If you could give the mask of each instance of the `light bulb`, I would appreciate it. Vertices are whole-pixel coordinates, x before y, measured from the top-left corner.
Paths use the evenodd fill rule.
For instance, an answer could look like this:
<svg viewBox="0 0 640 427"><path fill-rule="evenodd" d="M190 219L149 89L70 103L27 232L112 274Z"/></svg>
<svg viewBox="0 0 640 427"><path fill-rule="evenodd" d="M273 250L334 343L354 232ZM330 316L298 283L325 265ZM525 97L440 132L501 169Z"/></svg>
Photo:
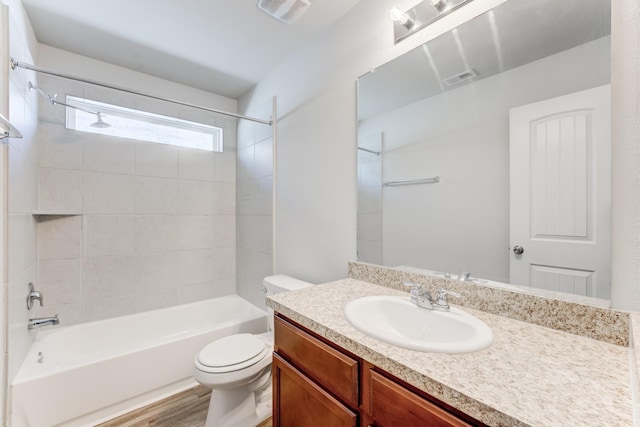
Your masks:
<svg viewBox="0 0 640 427"><path fill-rule="evenodd" d="M390 13L390 18L394 21L400 22L400 23L404 24L408 19L408 17L405 12L402 6L400 5L396 5L391 8Z"/></svg>
<svg viewBox="0 0 640 427"><path fill-rule="evenodd" d="M433 7L434 7L439 11L437 12L442 12L447 6L447 0L430 0Z"/></svg>
<svg viewBox="0 0 640 427"><path fill-rule="evenodd" d="M415 21L409 16L401 5L397 5L392 7L390 11L390 17L393 21L398 22L410 31L414 27Z"/></svg>

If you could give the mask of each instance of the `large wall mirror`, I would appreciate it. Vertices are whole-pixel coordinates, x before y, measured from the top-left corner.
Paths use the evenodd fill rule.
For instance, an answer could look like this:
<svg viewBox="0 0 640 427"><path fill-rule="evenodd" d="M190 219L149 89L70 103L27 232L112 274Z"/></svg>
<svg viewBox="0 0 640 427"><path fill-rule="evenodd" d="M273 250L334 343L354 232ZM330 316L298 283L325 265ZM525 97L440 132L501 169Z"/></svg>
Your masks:
<svg viewBox="0 0 640 427"><path fill-rule="evenodd" d="M390 266L408 266L481 283L501 282L605 299L610 298L611 226L611 184L610 35L611 23L610 0L512 0L358 78L358 257L361 261Z"/></svg>

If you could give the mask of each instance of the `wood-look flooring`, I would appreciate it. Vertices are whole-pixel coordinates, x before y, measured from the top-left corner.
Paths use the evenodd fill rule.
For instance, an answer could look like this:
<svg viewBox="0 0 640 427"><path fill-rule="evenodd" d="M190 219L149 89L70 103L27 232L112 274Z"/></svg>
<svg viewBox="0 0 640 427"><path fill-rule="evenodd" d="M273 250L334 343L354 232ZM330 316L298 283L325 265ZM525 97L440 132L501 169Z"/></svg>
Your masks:
<svg viewBox="0 0 640 427"><path fill-rule="evenodd" d="M174 395L101 424L96 427L203 427L206 418L211 392L208 388L199 385L193 388ZM270 418L256 427L273 427Z"/></svg>

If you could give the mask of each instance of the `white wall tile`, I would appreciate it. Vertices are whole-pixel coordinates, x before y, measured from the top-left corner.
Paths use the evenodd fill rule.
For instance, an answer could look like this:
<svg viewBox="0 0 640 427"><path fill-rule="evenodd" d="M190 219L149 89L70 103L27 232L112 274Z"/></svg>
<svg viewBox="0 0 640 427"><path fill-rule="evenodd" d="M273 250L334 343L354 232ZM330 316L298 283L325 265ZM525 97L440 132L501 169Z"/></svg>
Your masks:
<svg viewBox="0 0 640 427"><path fill-rule="evenodd" d="M35 264L36 260L37 240L36 223L32 215L28 214L10 214L8 217L8 251L10 255L8 258L8 275L9 281L13 280L25 271L26 269Z"/></svg>
<svg viewBox="0 0 640 427"><path fill-rule="evenodd" d="M135 229L134 233L135 249L136 253L142 253L157 252L177 250L179 246L179 226L181 225L180 218L174 215L135 215Z"/></svg>
<svg viewBox="0 0 640 427"><path fill-rule="evenodd" d="M236 139L238 151L241 149L255 144L255 130L253 122L245 121L239 121L236 134Z"/></svg>
<svg viewBox="0 0 640 427"><path fill-rule="evenodd" d="M272 180L271 176L252 180L245 182L238 182L238 203L237 210L238 214L247 214L270 215L272 210Z"/></svg>
<svg viewBox="0 0 640 427"><path fill-rule="evenodd" d="M176 213L178 209L178 181L174 179L140 177L136 177L136 182L135 189L136 193L135 198L135 212L138 214L169 214Z"/></svg>
<svg viewBox="0 0 640 427"><path fill-rule="evenodd" d="M78 257L77 259L45 260L40 260L38 264L38 281L36 285L36 290L40 291L44 297L44 306L48 307L69 304L78 304L81 300L81 261Z"/></svg>
<svg viewBox="0 0 640 427"><path fill-rule="evenodd" d="M38 234L38 260L80 258L81 252L82 220L80 216L71 216L67 217L50 217L42 220L37 224Z"/></svg>
<svg viewBox="0 0 640 427"><path fill-rule="evenodd" d="M173 289L179 286L180 270L180 260L177 252L165 252L163 253L158 253L136 256L135 261L135 291L136 295L143 295L147 293L153 293L160 289Z"/></svg>
<svg viewBox="0 0 640 427"><path fill-rule="evenodd" d="M255 138L256 144L266 139L271 138L273 134L273 130L272 126L262 124L258 123L255 123ZM264 117L268 117L272 114L271 109L270 105L268 111L265 110Z"/></svg>
<svg viewBox="0 0 640 427"><path fill-rule="evenodd" d="M214 190L218 184L212 182L183 180L179 180L179 203L178 210L180 214L210 214L214 212Z"/></svg>
<svg viewBox="0 0 640 427"><path fill-rule="evenodd" d="M237 221L238 221L237 243L238 247L250 249L267 254L272 253L272 215L238 215Z"/></svg>
<svg viewBox="0 0 640 427"><path fill-rule="evenodd" d="M180 272L180 276L179 281L180 285L193 284L197 283L210 282L213 280L213 267L214 251L209 249L204 250L199 250L183 251L179 252Z"/></svg>
<svg viewBox="0 0 640 427"><path fill-rule="evenodd" d="M134 213L135 207L135 178L127 175L105 173L87 172L83 172L83 213L88 214L130 214Z"/></svg>
<svg viewBox="0 0 640 427"><path fill-rule="evenodd" d="M234 183L236 176L236 148L225 149L224 153L216 153L215 160L215 182L225 182Z"/></svg>
<svg viewBox="0 0 640 427"><path fill-rule="evenodd" d="M91 215L87 215L83 217L83 255L91 257L100 256L114 256L133 255L134 251L134 216L117 216L113 215L107 216Z"/></svg>
<svg viewBox="0 0 640 427"><path fill-rule="evenodd" d="M38 164L42 167L47 167L80 170L82 165L82 155L83 151L82 136L81 132L72 132L66 129L63 125L44 122L40 122L38 126L37 135L38 157Z"/></svg>
<svg viewBox="0 0 640 427"><path fill-rule="evenodd" d="M237 170L236 170L238 182L246 182L252 179L254 175L255 165L255 145L250 145L238 149L237 156Z"/></svg>
<svg viewBox="0 0 640 427"><path fill-rule="evenodd" d="M93 299L125 296L134 294L134 258L129 256L121 257L85 257L82 262L82 275L83 279L82 288L82 295L83 299Z"/></svg>
<svg viewBox="0 0 640 427"><path fill-rule="evenodd" d="M179 218L179 249L183 250L196 249L206 249L214 246L214 217L210 215L181 215Z"/></svg>
<svg viewBox="0 0 640 427"><path fill-rule="evenodd" d="M39 168L38 175L38 210L54 210L80 211L82 206L82 189L81 184L82 180L80 171L62 169L44 168Z"/></svg>
<svg viewBox="0 0 640 427"><path fill-rule="evenodd" d="M236 185L232 183L215 183L214 193L213 195L214 199L213 203L214 203L213 213L218 214L236 214Z"/></svg>
<svg viewBox="0 0 640 427"><path fill-rule="evenodd" d="M237 290L238 294L253 304L262 308L266 307L264 294L262 290L262 284L264 277L273 274L272 256L268 254L264 254L248 249L238 248L237 253Z"/></svg>
<svg viewBox="0 0 640 427"><path fill-rule="evenodd" d="M135 173L135 143L130 140L118 137L88 133L83 139L83 171L127 174L131 175Z"/></svg>
<svg viewBox="0 0 640 427"><path fill-rule="evenodd" d="M36 206L37 200L37 177L38 171L37 166L22 153L10 145L8 152L9 158L9 173L8 208L10 213L32 213Z"/></svg>
<svg viewBox="0 0 640 427"><path fill-rule="evenodd" d="M81 312L81 303L70 303L72 304L52 305L45 305L39 312L39 316L46 317L53 316L57 314L59 318L60 324L54 328L73 325L76 324L81 323L82 319Z"/></svg>
<svg viewBox="0 0 640 427"><path fill-rule="evenodd" d="M136 175L141 176L171 178L177 178L178 174L178 147L166 144L149 143L141 142L136 142Z"/></svg>
<svg viewBox="0 0 640 427"><path fill-rule="evenodd" d="M96 299L83 299L82 312L82 321L87 322L122 316L134 313L134 299L129 296L123 297L116 297Z"/></svg>
<svg viewBox="0 0 640 427"><path fill-rule="evenodd" d="M236 251L234 247L230 247L228 248L220 248L214 249L213 274L213 282L214 290L217 296L235 293L236 271Z"/></svg>
<svg viewBox="0 0 640 427"><path fill-rule="evenodd" d="M266 139L255 144L255 155L254 178L262 178L273 175L273 146L271 137Z"/></svg>
<svg viewBox="0 0 640 427"><path fill-rule="evenodd" d="M32 343L33 337L28 331L27 326L28 319L30 315L26 308L27 283L31 282L36 283L36 265L34 263L8 284L8 308L9 310L7 318L8 322L8 372L7 379L11 382L17 373L24 358L28 352Z"/></svg>
<svg viewBox="0 0 640 427"><path fill-rule="evenodd" d="M204 283L187 285L181 286L176 289L176 298L178 304L184 304L203 300L213 298L215 295L214 289L211 282L206 282Z"/></svg>
<svg viewBox="0 0 640 427"><path fill-rule="evenodd" d="M213 215L213 230L212 247L220 248L223 247L235 247L236 243L236 215Z"/></svg>
<svg viewBox="0 0 640 427"><path fill-rule="evenodd" d="M215 156L220 154L214 152L202 150L185 148L179 148L179 177L182 179L196 180L213 181L215 177Z"/></svg>
<svg viewBox="0 0 640 427"><path fill-rule="evenodd" d="M175 290L169 289L160 289L155 292L142 295L136 295L134 299L134 308L135 312L139 312L159 309L173 306L177 304L177 299Z"/></svg>

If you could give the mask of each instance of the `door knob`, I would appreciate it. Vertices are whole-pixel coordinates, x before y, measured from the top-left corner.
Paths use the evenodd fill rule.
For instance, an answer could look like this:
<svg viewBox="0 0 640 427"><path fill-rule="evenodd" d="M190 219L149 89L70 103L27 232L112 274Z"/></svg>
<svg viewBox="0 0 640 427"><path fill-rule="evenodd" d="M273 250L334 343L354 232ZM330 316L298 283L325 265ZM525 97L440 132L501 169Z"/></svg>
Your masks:
<svg viewBox="0 0 640 427"><path fill-rule="evenodd" d="M517 245L513 247L513 250L514 254L519 255L523 254L524 250L523 246Z"/></svg>

